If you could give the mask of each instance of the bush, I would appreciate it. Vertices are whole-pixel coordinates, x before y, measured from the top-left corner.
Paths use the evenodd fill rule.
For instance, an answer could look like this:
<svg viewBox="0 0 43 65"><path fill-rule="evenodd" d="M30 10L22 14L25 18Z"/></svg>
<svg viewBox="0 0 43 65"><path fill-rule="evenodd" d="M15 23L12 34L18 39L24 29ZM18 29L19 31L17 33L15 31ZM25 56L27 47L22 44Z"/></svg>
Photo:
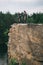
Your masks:
<svg viewBox="0 0 43 65"><path fill-rule="evenodd" d="M10 64L11 65L19 65L19 62L18 64L16 59L11 59Z"/></svg>

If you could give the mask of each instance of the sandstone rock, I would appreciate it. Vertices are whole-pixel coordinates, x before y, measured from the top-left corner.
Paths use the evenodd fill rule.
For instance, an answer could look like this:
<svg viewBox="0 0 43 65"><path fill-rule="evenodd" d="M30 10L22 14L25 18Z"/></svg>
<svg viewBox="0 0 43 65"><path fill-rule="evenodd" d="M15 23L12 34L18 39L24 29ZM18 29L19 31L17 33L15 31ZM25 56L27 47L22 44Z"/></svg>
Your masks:
<svg viewBox="0 0 43 65"><path fill-rule="evenodd" d="M22 61L25 57L26 61L25 59L26 65L42 65L43 65L43 25L33 24L13 24L12 27L11 27L8 35L9 35L8 49L8 52L9 60L12 58L16 58L19 63L22 63ZM27 59L28 59L28 60L27 61ZM41 63L42 61L42 64Z"/></svg>

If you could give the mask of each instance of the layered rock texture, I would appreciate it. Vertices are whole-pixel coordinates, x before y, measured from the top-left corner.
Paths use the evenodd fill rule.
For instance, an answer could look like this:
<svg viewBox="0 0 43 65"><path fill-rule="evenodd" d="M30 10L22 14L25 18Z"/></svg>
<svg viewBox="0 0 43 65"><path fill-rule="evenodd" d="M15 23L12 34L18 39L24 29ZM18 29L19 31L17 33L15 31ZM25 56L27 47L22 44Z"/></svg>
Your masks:
<svg viewBox="0 0 43 65"><path fill-rule="evenodd" d="M8 55L9 63L11 59L14 58L16 59L19 64L20 65L22 65L22 62L25 62L25 65L43 65L43 25L42 24L38 25L40 24L13 24L10 29L9 32L8 36L9 34L8 48Z"/></svg>

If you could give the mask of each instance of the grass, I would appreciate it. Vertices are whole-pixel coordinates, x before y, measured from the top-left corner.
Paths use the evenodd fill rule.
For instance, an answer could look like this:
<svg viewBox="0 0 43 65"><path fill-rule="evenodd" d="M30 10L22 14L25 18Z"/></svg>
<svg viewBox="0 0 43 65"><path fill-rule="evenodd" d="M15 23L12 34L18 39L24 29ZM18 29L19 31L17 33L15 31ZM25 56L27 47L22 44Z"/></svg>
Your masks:
<svg viewBox="0 0 43 65"><path fill-rule="evenodd" d="M20 64L16 62L18 61L14 58L15 59L11 59L10 64L11 65L18 65Z"/></svg>
<svg viewBox="0 0 43 65"><path fill-rule="evenodd" d="M9 65L19 65L19 64L15 58L13 60L12 58ZM23 59L22 64L22 65L26 65L26 63Z"/></svg>

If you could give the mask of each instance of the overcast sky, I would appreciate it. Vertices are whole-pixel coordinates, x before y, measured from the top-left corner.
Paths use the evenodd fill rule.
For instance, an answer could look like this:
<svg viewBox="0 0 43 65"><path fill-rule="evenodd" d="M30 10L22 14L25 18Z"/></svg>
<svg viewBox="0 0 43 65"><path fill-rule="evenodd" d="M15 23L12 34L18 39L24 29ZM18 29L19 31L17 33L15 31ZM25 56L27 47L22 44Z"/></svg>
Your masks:
<svg viewBox="0 0 43 65"><path fill-rule="evenodd" d="M26 13L32 14L30 13L36 12L34 13L39 12L43 12L43 0L0 0L0 11L4 12L8 12L8 11L12 13L19 12L23 12L24 10L28 12Z"/></svg>

